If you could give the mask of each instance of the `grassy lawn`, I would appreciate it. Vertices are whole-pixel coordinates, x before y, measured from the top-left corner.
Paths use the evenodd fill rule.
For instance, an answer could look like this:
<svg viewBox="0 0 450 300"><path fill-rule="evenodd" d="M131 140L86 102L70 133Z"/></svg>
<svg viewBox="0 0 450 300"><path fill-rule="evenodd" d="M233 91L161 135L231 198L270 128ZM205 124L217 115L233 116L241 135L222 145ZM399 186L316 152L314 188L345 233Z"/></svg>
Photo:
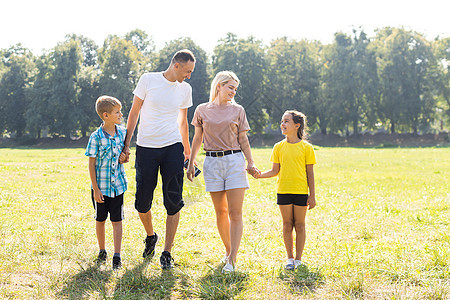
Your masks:
<svg viewBox="0 0 450 300"><path fill-rule="evenodd" d="M107 264L98 268L93 262L97 253L87 162L83 149L0 149L0 298L58 298L177 299L184 298L209 299L450 299L450 148L363 149L351 148L316 148L317 163L315 170L318 207L307 213L307 239L303 259L305 266L293 272L284 271L285 253L281 232L281 218L275 199L275 179L250 179L251 189L247 192L244 204L244 233L238 258L238 273L222 276L220 260L224 252L215 224L215 215L209 195L204 192L202 175L195 183L185 182L184 196L186 205L182 213L173 251L176 267L171 271L162 272L159 266L159 257L164 241L159 241L155 258L147 263L142 260L145 233L134 208L134 156L126 167L130 187L125 196L125 212L123 248L123 268L117 272L111 270L112 228L107 226L107 250L110 255ZM153 211L155 229L163 238L165 218L160 186L157 187ZM257 164L263 170L269 168L271 148L252 150ZM199 156L200 168L204 156Z"/></svg>

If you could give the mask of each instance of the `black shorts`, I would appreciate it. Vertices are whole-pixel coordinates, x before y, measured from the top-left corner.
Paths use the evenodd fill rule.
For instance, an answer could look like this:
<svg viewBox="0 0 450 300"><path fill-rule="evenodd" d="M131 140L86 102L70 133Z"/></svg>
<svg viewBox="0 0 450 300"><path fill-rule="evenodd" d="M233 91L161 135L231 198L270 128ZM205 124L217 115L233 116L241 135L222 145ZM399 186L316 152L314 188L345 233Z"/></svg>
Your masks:
<svg viewBox="0 0 450 300"><path fill-rule="evenodd" d="M182 143L177 143L161 148L151 148L136 146L136 158L135 162L136 174L136 190L135 207L138 212L145 213L151 209L154 191L157 185L158 175L158 170L160 171L162 179L163 202L168 215L175 215L184 205L182 197L184 170L184 149Z"/></svg>
<svg viewBox="0 0 450 300"><path fill-rule="evenodd" d="M124 220L123 203L123 194L113 197L109 197L104 195L104 203L99 203L94 200L94 194L91 188L91 196L93 204L95 211L95 220L101 222L105 221L107 218L109 212L111 222L118 222Z"/></svg>
<svg viewBox="0 0 450 300"><path fill-rule="evenodd" d="M297 206L307 206L308 195L306 194L277 194L277 204L280 205L288 205L293 204Z"/></svg>

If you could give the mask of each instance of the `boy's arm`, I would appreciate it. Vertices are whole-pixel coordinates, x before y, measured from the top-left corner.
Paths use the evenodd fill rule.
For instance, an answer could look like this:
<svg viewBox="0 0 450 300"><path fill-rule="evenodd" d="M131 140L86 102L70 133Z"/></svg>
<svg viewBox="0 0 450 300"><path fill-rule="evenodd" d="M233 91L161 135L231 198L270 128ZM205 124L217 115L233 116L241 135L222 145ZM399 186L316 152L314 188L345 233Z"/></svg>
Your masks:
<svg viewBox="0 0 450 300"><path fill-rule="evenodd" d="M178 117L179 130L182 138L182 143L184 148L184 152L185 160L189 159L191 152L189 141L189 128L187 119L187 115L188 109L186 108L182 108L184 109L180 109Z"/></svg>
<svg viewBox="0 0 450 300"><path fill-rule="evenodd" d="M96 158L94 157L89 157L89 173L91 181L92 187L94 194L94 200L99 203L104 203L104 200L103 195L99 189L98 186L96 178L96 167L95 169L96 162Z"/></svg>
<svg viewBox="0 0 450 300"><path fill-rule="evenodd" d="M311 209L315 207L316 206L315 193L315 183L313 167L315 165L311 164L307 164L306 166L307 178L309 190L309 196L307 202L308 207L309 205L309 209Z"/></svg>
<svg viewBox="0 0 450 300"><path fill-rule="evenodd" d="M254 178L268 178L272 177L277 176L280 170L280 164L278 163L273 163L272 168L273 169L264 172L260 174L256 177Z"/></svg>

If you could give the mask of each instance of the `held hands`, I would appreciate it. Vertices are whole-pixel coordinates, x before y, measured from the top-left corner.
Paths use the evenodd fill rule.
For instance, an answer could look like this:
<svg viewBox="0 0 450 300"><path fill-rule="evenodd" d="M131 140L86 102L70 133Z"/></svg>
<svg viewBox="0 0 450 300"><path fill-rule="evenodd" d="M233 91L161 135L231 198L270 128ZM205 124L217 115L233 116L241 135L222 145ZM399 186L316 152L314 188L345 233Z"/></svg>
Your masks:
<svg viewBox="0 0 450 300"><path fill-rule="evenodd" d="M129 162L129 157L131 152L129 147L125 145L119 157L119 163L122 164Z"/></svg>
<svg viewBox="0 0 450 300"><path fill-rule="evenodd" d="M248 163L247 168L246 167L247 172L255 178L257 178L261 175L261 171L257 168L253 162L249 162L251 163Z"/></svg>

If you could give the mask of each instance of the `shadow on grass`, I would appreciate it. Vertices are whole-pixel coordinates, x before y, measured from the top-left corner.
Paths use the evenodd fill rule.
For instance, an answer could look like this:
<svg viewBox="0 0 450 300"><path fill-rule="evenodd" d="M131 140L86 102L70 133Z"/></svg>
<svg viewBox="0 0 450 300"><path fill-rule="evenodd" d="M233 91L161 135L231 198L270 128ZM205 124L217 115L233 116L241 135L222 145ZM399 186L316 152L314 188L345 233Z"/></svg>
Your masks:
<svg viewBox="0 0 450 300"><path fill-rule="evenodd" d="M86 268L80 265L82 271L72 276L66 281L65 285L62 289L57 295L63 298L76 299L84 298L93 294L98 294L101 298L105 298L107 293L107 285L112 275L112 270L106 270L94 263L90 265Z"/></svg>
<svg viewBox="0 0 450 300"><path fill-rule="evenodd" d="M151 275L147 268L149 261L144 261L132 269L127 269L121 278L118 279L114 293L114 299L166 299L171 298L177 279L174 269L154 272Z"/></svg>
<svg viewBox="0 0 450 300"><path fill-rule="evenodd" d="M279 278L288 284L294 293L314 292L314 291L319 285L323 283L323 276L318 269L314 270L310 270L306 265L302 264L294 270L286 270L284 267L280 268L279 274Z"/></svg>
<svg viewBox="0 0 450 300"><path fill-rule="evenodd" d="M241 272L237 271L232 273L222 274L221 272L223 264L213 269L212 267L208 273L208 274L199 279L197 283L193 288L191 292L193 297L197 297L203 299L233 299L245 289L247 284L248 278L248 274Z"/></svg>

